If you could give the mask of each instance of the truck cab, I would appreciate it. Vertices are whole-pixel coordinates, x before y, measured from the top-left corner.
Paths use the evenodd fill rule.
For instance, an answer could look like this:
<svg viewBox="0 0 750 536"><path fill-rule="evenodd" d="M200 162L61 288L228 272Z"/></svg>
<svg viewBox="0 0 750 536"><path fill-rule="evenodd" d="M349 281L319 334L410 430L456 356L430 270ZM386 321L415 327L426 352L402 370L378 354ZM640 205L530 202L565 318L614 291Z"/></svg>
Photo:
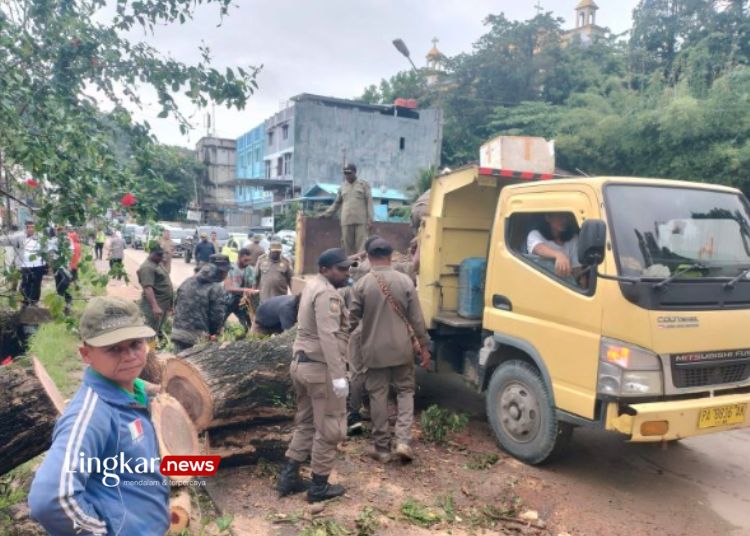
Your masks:
<svg viewBox="0 0 750 536"><path fill-rule="evenodd" d="M523 174L470 166L434 179L428 213L421 222L418 294L432 339L436 368L461 373L467 382L486 395L487 416L501 447L526 463L542 463L563 450L575 426L591 426L624 434L634 441L660 442L748 426L747 409L750 397L750 295L750 208L739 190L715 185L653 179L605 177L552 180L550 175ZM573 275L560 276L553 261L528 250L530 232L539 231L551 215L564 215L570 223L575 254ZM460 272L467 259L482 259L487 265L480 286L481 303L477 316L459 314L463 297L471 290Z"/></svg>

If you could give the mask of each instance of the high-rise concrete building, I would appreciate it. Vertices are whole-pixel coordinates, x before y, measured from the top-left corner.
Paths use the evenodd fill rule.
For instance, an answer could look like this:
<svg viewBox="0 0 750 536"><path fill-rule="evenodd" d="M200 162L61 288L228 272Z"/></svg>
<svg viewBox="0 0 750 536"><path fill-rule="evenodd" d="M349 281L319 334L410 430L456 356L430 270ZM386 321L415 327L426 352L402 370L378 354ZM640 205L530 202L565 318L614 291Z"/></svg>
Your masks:
<svg viewBox="0 0 750 536"><path fill-rule="evenodd" d="M234 186L235 180L235 166L236 140L208 136L200 139L196 146L196 157L205 167L203 179L197 188L197 207L202 211L201 222L210 224L225 225L226 213L231 211L236 206Z"/></svg>

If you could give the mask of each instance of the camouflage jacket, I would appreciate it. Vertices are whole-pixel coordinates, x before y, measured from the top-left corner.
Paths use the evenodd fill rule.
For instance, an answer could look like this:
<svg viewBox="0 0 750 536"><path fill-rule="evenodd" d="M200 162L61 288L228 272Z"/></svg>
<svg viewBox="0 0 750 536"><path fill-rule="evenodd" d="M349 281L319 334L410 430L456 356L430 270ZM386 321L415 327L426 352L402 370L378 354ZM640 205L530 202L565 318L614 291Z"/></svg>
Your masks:
<svg viewBox="0 0 750 536"><path fill-rule="evenodd" d="M218 334L223 326L225 315L224 287L219 281L219 270L214 266L209 264L204 266L198 273L185 281L178 289L175 306L172 335L172 339L189 344L194 344L201 337Z"/></svg>

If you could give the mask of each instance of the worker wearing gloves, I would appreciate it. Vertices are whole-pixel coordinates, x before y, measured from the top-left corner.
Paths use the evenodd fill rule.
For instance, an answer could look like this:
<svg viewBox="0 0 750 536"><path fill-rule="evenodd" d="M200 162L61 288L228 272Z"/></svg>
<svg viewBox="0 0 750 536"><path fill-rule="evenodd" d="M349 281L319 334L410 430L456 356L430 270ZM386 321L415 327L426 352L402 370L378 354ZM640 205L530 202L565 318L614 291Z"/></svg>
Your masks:
<svg viewBox="0 0 750 536"><path fill-rule="evenodd" d="M323 252L318 260L319 274L305 286L300 300L297 335L293 348L294 357L290 367L290 371L296 395L295 429L286 453L287 461L278 478L277 489L281 496L301 492L308 487L299 474L300 464L311 457L312 483L308 490L307 497L309 502L318 502L342 495L346 492L342 485L327 483L336 455L336 445L346 436L346 400L348 393L348 382L346 378L346 356L348 325L347 312L342 299L336 289L345 285L349 276L348 270L351 263L342 249L330 249Z"/></svg>
<svg viewBox="0 0 750 536"><path fill-rule="evenodd" d="M80 320L80 333L83 343L79 351L87 366L82 385L56 424L50 449L36 474L29 493L30 516L54 536L129 535L164 534L170 526L168 505L169 485L159 471L159 450L155 430L150 418L146 385L138 377L145 365L148 350L147 339L155 336L156 332L147 325L135 303L112 297L99 297L89 302Z"/></svg>

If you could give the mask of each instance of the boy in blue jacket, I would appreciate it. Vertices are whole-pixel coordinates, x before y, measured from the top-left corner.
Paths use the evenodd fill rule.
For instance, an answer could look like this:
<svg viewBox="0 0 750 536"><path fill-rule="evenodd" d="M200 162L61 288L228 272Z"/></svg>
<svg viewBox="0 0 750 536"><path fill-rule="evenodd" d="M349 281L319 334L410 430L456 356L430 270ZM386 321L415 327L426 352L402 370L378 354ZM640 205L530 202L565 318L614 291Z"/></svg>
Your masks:
<svg viewBox="0 0 750 536"><path fill-rule="evenodd" d="M169 483L159 472L159 451L155 431L150 419L144 382L137 377L145 365L148 349L146 339L155 336L155 332L147 326L136 304L116 298L106 297L93 299L86 308L80 322L80 332L83 344L79 351L87 366L82 385L56 424L52 444L32 483L29 498L31 517L38 522L53 536L82 535L163 536L169 527Z"/></svg>

